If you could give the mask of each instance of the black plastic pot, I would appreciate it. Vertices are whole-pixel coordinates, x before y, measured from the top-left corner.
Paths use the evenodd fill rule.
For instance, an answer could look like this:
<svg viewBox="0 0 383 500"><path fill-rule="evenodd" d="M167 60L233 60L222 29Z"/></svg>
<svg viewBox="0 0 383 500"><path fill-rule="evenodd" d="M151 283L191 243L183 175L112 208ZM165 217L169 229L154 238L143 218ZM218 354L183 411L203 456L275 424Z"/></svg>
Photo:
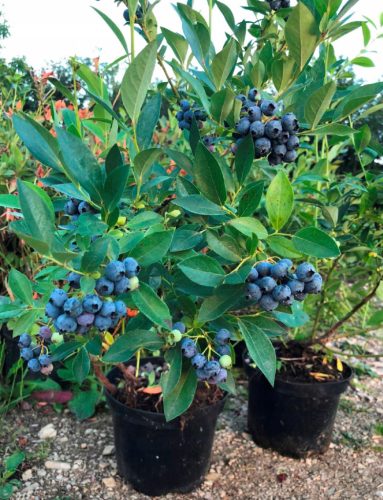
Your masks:
<svg viewBox="0 0 383 500"><path fill-rule="evenodd" d="M344 364L345 372L343 380L321 383L300 383L281 380L277 375L274 389L258 369L247 367L249 378L248 428L256 444L264 448L271 448L281 454L298 458L324 453L328 448L331 441L334 423L339 402L340 396L347 388L352 377L352 369Z"/></svg>
<svg viewBox="0 0 383 500"><path fill-rule="evenodd" d="M130 483L138 491L151 496L163 495L172 492L186 493L200 485L209 469L212 447L217 419L223 408L226 397L214 404L188 412L182 417L167 423L163 414L129 408L120 402L106 390L106 397L112 412L118 472L122 478ZM121 376L118 369L114 368L108 375L109 380L113 382Z"/></svg>
<svg viewBox="0 0 383 500"><path fill-rule="evenodd" d="M2 375L6 376L14 364L19 360L20 356L20 348L19 350L17 339L13 338L12 331L8 330L7 326L5 324L0 327L0 340L4 343L5 347L5 354L3 367L3 371Z"/></svg>

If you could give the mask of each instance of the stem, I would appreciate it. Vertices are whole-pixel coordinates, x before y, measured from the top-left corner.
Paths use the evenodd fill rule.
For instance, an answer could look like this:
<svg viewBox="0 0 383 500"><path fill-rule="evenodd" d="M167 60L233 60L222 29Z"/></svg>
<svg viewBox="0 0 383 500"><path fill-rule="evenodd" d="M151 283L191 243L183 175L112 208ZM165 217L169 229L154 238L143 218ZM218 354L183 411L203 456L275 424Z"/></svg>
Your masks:
<svg viewBox="0 0 383 500"><path fill-rule="evenodd" d="M212 28L212 16L213 4L213 0L209 0L209 32L210 38L211 40Z"/></svg>
<svg viewBox="0 0 383 500"><path fill-rule="evenodd" d="M102 370L100 365L96 360L95 358L91 358L91 361L94 373L97 378L100 382L110 393L110 394L115 395L117 392L117 387L113 384L109 380L105 375Z"/></svg>
<svg viewBox="0 0 383 500"><path fill-rule="evenodd" d="M160 55L158 53L157 56L157 60L166 77L171 88L176 98L178 98L180 97L179 93L177 89L174 85L166 68Z"/></svg>
<svg viewBox="0 0 383 500"><path fill-rule="evenodd" d="M131 62L133 62L135 57L135 32L134 27L135 17L135 13L130 13L130 28L131 48Z"/></svg>
<svg viewBox="0 0 383 500"><path fill-rule="evenodd" d="M73 63L72 67L73 77L73 84L74 90L73 88L74 102L74 107L76 118L76 125L79 133L81 134L81 124L79 116L79 112L77 94L76 70L74 64Z"/></svg>
<svg viewBox="0 0 383 500"><path fill-rule="evenodd" d="M135 377L138 378L139 374L140 366L141 350L138 350L136 358L136 366Z"/></svg>
<svg viewBox="0 0 383 500"><path fill-rule="evenodd" d="M375 285L369 294L364 297L359 303L354 306L352 310L347 313L344 317L337 322L329 329L325 333L319 340L322 343L326 342L331 336L359 310L366 304L374 297L381 282L381 277Z"/></svg>

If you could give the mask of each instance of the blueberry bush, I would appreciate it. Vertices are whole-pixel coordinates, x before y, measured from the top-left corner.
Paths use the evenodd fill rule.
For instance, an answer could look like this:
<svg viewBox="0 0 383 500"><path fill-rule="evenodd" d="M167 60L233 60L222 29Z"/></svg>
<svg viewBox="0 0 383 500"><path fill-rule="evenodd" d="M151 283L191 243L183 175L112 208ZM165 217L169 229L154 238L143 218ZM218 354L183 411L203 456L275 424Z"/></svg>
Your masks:
<svg viewBox="0 0 383 500"><path fill-rule="evenodd" d="M54 114L52 134L23 112L13 115L14 128L34 158L48 169L41 186L19 179L13 202L19 213L10 228L39 255L40 262L32 280L13 268L8 278L9 298L0 305L0 317L19 337L20 353L31 371L47 376L59 367L86 389L90 372L113 391L104 373L113 365L121 366L135 356L138 376L143 353L161 353L170 369L148 385L160 386L166 419L170 420L185 412L193 400L199 380L234 392L234 380L230 370L235 358L234 345L244 339L250 356L272 384L277 366L272 337L286 337L287 329L307 325L309 309L316 331L325 304L330 272L343 257L343 251L358 255L360 236L346 238L355 217L356 192L378 193L380 175L368 172L369 158L379 156L364 126L354 126L355 114L379 96L383 83L341 87L348 62L336 59L332 42L359 27L367 39L369 31L368 21L349 22L348 13L356 2L304 0L290 7L289 2L265 2L249 0L247 8L255 20L236 22L225 2L209 2L209 22L186 2L175 6L182 23L183 35L156 25L154 2L127 0L124 18L130 29L129 45L122 30L99 9L95 9L115 34L128 65L117 96L113 100L102 74L72 63L74 74L93 111L91 123L83 117L78 106L77 86L64 92L72 107L62 119ZM362 158L358 181L338 179L334 163L347 139ZM228 28L227 42L218 52L212 43L213 11L222 16ZM378 231L373 227L370 234L369 254L379 255ZM145 48L136 55L135 40L137 34L147 42ZM155 66L163 71L164 81L152 83Z"/></svg>

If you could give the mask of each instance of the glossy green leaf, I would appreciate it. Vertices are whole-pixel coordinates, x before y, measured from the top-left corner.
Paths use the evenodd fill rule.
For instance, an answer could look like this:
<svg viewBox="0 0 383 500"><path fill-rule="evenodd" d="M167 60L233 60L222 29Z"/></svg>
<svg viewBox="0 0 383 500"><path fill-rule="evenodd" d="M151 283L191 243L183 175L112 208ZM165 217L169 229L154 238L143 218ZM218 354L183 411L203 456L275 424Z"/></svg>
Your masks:
<svg viewBox="0 0 383 500"><path fill-rule="evenodd" d="M301 257L303 255L297 251L291 240L290 240L284 236L276 235L270 235L267 240L267 244L269 245L270 249L278 255L285 258L296 259Z"/></svg>
<svg viewBox="0 0 383 500"><path fill-rule="evenodd" d="M328 111L337 87L336 83L333 81L331 81L326 84L310 95L305 105L305 119L312 129L316 128L326 111Z"/></svg>
<svg viewBox="0 0 383 500"><path fill-rule="evenodd" d="M142 183L146 175L155 162L158 160L162 153L162 150L158 148L153 148L151 149L145 150L137 154L134 159L134 174L137 182Z"/></svg>
<svg viewBox="0 0 383 500"><path fill-rule="evenodd" d="M52 362L64 360L75 352L80 348L83 347L81 343L77 341L68 341L66 342L61 344L56 348L54 350L52 354Z"/></svg>
<svg viewBox="0 0 383 500"><path fill-rule="evenodd" d="M266 239L268 235L267 231L263 224L256 219L251 217L241 217L239 218L233 219L228 222L229 225L233 227L246 236L251 238L254 233L259 239Z"/></svg>
<svg viewBox="0 0 383 500"><path fill-rule="evenodd" d="M200 142L197 147L195 155L194 172L195 181L197 186L204 195L211 201L217 204L223 204L226 199L226 188L222 171L219 162L211 152Z"/></svg>
<svg viewBox="0 0 383 500"><path fill-rule="evenodd" d="M241 217L252 216L259 205L262 198L264 186L264 181L256 181L256 182L249 184L243 192L240 198L238 209L238 215Z"/></svg>
<svg viewBox="0 0 383 500"><path fill-rule="evenodd" d="M294 205L294 196L293 189L286 174L281 170L273 179L266 193L266 209L271 223L275 230L279 231L288 221L292 213Z"/></svg>
<svg viewBox="0 0 383 500"><path fill-rule="evenodd" d="M233 108L235 100L235 95L231 89L225 88L213 94L211 98L211 113L214 119L218 122L223 124L226 119L229 115Z"/></svg>
<svg viewBox="0 0 383 500"><path fill-rule="evenodd" d="M94 7L92 7L101 17L103 19L113 32L119 41L125 51L126 54L128 54L129 50L124 36L118 26L104 13L98 9Z"/></svg>
<svg viewBox="0 0 383 500"><path fill-rule="evenodd" d="M237 48L236 43L232 38L220 52L216 54L212 61L211 66L211 71L217 90L220 90L226 81L234 67L237 59Z"/></svg>
<svg viewBox="0 0 383 500"><path fill-rule="evenodd" d="M148 330L133 330L126 334L120 335L110 347L109 349L102 358L102 361L106 363L120 363L129 361L139 349L146 349L150 351L155 351L161 349L164 343L163 339L155 332Z"/></svg>
<svg viewBox="0 0 383 500"><path fill-rule="evenodd" d="M321 126L314 130L311 130L303 133L300 135L314 135L319 136L330 135L334 135L343 137L343 136L347 137L351 134L355 134L357 131L352 128L345 125L333 123L332 124L326 125Z"/></svg>
<svg viewBox="0 0 383 500"><path fill-rule="evenodd" d="M237 243L235 239L230 236L225 234L219 235L212 231L208 231L206 235L208 244L210 249L218 255L232 263L238 263L241 259L240 250Z"/></svg>
<svg viewBox="0 0 383 500"><path fill-rule="evenodd" d="M174 232L174 230L168 230L153 233L146 235L135 247L130 253L130 256L135 258L140 264L142 266L146 267L156 262L160 262L167 253L172 243Z"/></svg>
<svg viewBox="0 0 383 500"><path fill-rule="evenodd" d="M12 269L9 274L8 279L8 283L9 287L14 295L24 303L29 305L33 305L33 300L32 296L33 292L31 283L27 277L16 269Z"/></svg>
<svg viewBox="0 0 383 500"><path fill-rule="evenodd" d="M383 91L383 81L378 83L368 84L357 88L353 91L341 101L335 112L333 119L338 121L350 115L359 109L364 105L376 97L377 95Z"/></svg>
<svg viewBox="0 0 383 500"><path fill-rule="evenodd" d="M68 402L68 406L75 415L78 420L84 420L90 418L95 412L97 404L100 398L100 392L96 390L90 390L88 391L81 391L77 392L73 398Z"/></svg>
<svg viewBox="0 0 383 500"><path fill-rule="evenodd" d="M139 289L134 291L131 295L131 298L137 309L155 324L157 324L170 331L172 322L171 315L167 305L166 304L149 285L141 282Z"/></svg>
<svg viewBox="0 0 383 500"><path fill-rule="evenodd" d="M85 379L88 375L90 370L90 359L87 351L85 347L81 347L78 352L74 358L72 366L73 375L78 383L81 384Z"/></svg>
<svg viewBox="0 0 383 500"><path fill-rule="evenodd" d="M174 235L171 246L171 252L178 252L188 250L194 248L202 242L203 238L202 234L198 232L193 230L181 229L177 229Z"/></svg>
<svg viewBox="0 0 383 500"><path fill-rule="evenodd" d="M102 198L104 207L109 213L113 211L119 203L123 195L129 174L129 168L127 165L123 165L116 168L111 172L107 175L105 182L104 189L102 193Z"/></svg>
<svg viewBox="0 0 383 500"><path fill-rule="evenodd" d="M236 153L235 158L235 168L237 177L240 184L243 184L251 170L253 164L254 158L254 142L252 137L249 133L241 142Z"/></svg>
<svg viewBox="0 0 383 500"><path fill-rule="evenodd" d="M188 49L188 43L186 39L181 35L166 28L162 27L161 26L161 30L167 42L173 51L180 63L183 64L186 58L187 53Z"/></svg>
<svg viewBox="0 0 383 500"><path fill-rule="evenodd" d="M242 285L233 286L229 285L222 285L215 290L213 295L210 296L205 299L202 304L198 316L198 321L204 323L221 317L227 310L232 308L237 304L244 294L244 286Z"/></svg>
<svg viewBox="0 0 383 500"><path fill-rule="evenodd" d="M137 140L140 150L144 150L150 147L152 141L153 135L155 128L160 116L161 103L162 99L160 93L157 93L147 101L142 110L138 119L136 132L137 134Z"/></svg>
<svg viewBox="0 0 383 500"><path fill-rule="evenodd" d="M195 370L190 363L184 362L181 375L177 383L171 392L166 392L164 395L164 411L166 420L170 421L183 414L189 408L193 401L197 386L197 379Z"/></svg>
<svg viewBox="0 0 383 500"><path fill-rule="evenodd" d="M81 272L92 272L96 271L101 264L105 258L108 250L109 243L108 239L104 238L99 238L92 242L88 250L84 254L81 260Z"/></svg>
<svg viewBox="0 0 383 500"><path fill-rule="evenodd" d="M182 374L182 365L183 357L180 342L174 347L165 352L165 360L169 367L169 371L163 373L161 377L160 386L161 384L163 395L168 394L173 391L180 379Z"/></svg>
<svg viewBox="0 0 383 500"><path fill-rule="evenodd" d="M204 286L215 287L222 283L225 274L222 268L215 259L205 255L196 255L180 262L178 266L187 277L192 281L198 284L203 284Z"/></svg>
<svg viewBox="0 0 383 500"><path fill-rule="evenodd" d="M323 231L314 227L308 227L299 231L294 235L292 240L295 248L303 254L319 258L334 258L340 255L340 250L335 240Z"/></svg>

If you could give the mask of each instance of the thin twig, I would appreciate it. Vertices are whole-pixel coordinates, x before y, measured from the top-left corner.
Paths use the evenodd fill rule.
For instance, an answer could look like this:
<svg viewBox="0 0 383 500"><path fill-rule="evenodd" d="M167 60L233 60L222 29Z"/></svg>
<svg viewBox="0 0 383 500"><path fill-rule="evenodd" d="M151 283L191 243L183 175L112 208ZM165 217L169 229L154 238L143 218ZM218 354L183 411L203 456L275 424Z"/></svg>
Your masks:
<svg viewBox="0 0 383 500"><path fill-rule="evenodd" d="M110 394L114 395L116 394L118 390L116 386L111 382L110 381L103 372L100 365L96 359L95 358L91 358L91 362L93 367L94 373L97 378L101 383L110 393Z"/></svg>

